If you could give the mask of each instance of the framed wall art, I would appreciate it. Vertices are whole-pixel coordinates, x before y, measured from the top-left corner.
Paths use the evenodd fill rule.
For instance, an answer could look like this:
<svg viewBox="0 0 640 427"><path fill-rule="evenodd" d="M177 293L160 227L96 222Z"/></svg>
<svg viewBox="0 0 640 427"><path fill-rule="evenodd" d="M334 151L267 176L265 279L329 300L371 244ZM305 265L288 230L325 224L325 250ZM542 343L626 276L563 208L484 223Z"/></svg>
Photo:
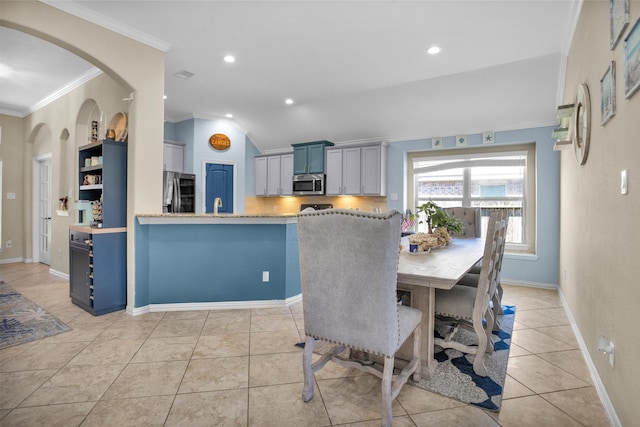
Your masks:
<svg viewBox="0 0 640 427"><path fill-rule="evenodd" d="M604 75L600 81L601 103L601 125L605 124L615 115L616 111L615 84L615 61L612 61Z"/></svg>
<svg viewBox="0 0 640 427"><path fill-rule="evenodd" d="M624 63L625 86L625 98L629 98L637 91L640 86L640 18L638 18L629 33L624 42Z"/></svg>
<svg viewBox="0 0 640 427"><path fill-rule="evenodd" d="M612 51L616 46L629 22L629 0L610 0L610 47Z"/></svg>

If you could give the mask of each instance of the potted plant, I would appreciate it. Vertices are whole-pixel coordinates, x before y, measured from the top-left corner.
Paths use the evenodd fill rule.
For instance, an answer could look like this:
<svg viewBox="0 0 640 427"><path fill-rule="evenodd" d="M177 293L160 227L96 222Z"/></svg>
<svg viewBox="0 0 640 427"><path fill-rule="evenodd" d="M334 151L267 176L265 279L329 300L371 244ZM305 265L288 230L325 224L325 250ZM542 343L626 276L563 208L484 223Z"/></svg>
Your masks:
<svg viewBox="0 0 640 427"><path fill-rule="evenodd" d="M427 224L428 233L433 233L433 230L439 227L443 227L448 230L446 231L460 233L463 229L463 225L461 221L449 215L440 207L436 203L429 201L417 207L416 215L423 213ZM424 223L421 219L418 223Z"/></svg>

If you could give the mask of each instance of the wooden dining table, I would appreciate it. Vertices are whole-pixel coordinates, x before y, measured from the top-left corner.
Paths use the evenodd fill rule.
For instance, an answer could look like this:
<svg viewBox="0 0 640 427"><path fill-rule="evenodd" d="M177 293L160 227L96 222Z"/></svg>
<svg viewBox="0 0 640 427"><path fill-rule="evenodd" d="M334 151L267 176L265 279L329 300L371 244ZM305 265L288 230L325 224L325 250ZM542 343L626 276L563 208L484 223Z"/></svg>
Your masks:
<svg viewBox="0 0 640 427"><path fill-rule="evenodd" d="M397 287L399 291L406 291L410 293L410 305L422 311L421 334L421 345L420 354L423 367L422 372L423 378L429 378L435 371L438 362L434 359L435 289L450 289L483 257L484 247L484 238L453 238L445 248L434 248L428 253L420 252L413 254L408 252L409 245L407 237L402 237L402 243L403 249L400 254L397 278ZM402 360L406 356L410 360L413 345L411 337L403 346L397 355Z"/></svg>

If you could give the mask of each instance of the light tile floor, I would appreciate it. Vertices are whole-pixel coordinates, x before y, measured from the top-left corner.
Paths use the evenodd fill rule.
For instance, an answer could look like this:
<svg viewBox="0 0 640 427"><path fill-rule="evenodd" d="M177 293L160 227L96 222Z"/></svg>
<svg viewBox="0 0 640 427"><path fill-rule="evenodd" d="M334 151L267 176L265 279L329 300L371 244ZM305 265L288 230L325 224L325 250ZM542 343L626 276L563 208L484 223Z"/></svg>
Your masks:
<svg viewBox="0 0 640 427"><path fill-rule="evenodd" d="M329 364L316 375L317 387L314 399L306 404L301 401L302 381L301 350L292 344L302 339L303 321L301 303L287 308L152 313L132 318L123 311L95 317L70 303L67 281L50 275L46 265L17 263L0 265L0 278L72 327L73 331L29 343L0 350L0 426L279 426L377 426L380 422L380 380L370 375ZM394 426L605 426L609 424L556 291L505 285L504 303L517 306L503 405L500 413L492 413L410 386L405 386L393 405Z"/></svg>

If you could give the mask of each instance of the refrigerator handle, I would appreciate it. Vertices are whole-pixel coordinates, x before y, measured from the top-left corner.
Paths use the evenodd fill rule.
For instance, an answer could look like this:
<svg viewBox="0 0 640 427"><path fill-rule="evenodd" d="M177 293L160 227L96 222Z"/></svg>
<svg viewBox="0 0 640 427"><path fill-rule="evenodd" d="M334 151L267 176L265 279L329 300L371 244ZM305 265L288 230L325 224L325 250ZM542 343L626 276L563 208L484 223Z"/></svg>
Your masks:
<svg viewBox="0 0 640 427"><path fill-rule="evenodd" d="M182 206L180 182L180 178L175 176L174 181L174 198L175 202L174 204L175 208L174 212L178 213L182 212Z"/></svg>

